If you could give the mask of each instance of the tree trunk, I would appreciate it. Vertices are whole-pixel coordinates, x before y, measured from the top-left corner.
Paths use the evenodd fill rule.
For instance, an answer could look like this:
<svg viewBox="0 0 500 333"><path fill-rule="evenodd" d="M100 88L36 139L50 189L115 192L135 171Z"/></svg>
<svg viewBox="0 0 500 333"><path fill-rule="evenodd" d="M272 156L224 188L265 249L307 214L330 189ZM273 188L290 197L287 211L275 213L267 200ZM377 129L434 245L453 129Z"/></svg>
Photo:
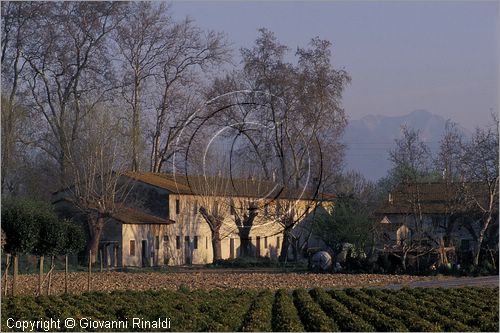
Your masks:
<svg viewBox="0 0 500 333"><path fill-rule="evenodd" d="M221 246L220 231L218 230L214 231L212 231L212 238L213 258L213 262L215 262L217 260L221 260L222 258L222 251Z"/></svg>
<svg viewBox="0 0 500 333"><path fill-rule="evenodd" d="M97 259L97 255L99 250L99 244L101 236L105 221L104 217L98 217L95 222L89 221L89 231L90 237L89 241L87 245L87 252L92 256L88 259L93 263L95 263Z"/></svg>
<svg viewBox="0 0 500 333"><path fill-rule="evenodd" d="M133 110L132 119L132 171L139 171L139 152L140 130L140 107L139 103L140 93L140 82L138 76L138 70L136 67L135 71L134 94Z"/></svg>
<svg viewBox="0 0 500 333"><path fill-rule="evenodd" d="M402 265L403 271L407 272L406 271L406 267L407 253L409 253L405 251L403 254L402 263Z"/></svg>
<svg viewBox="0 0 500 333"><path fill-rule="evenodd" d="M285 229L283 234L283 238L281 250L279 258L280 263L281 262L285 262L287 259L288 255L288 251L290 243L290 238L289 231Z"/></svg>
<svg viewBox="0 0 500 333"><path fill-rule="evenodd" d="M65 280L64 278L65 294L69 293L68 292L68 256L66 253L65 258Z"/></svg>
<svg viewBox="0 0 500 333"><path fill-rule="evenodd" d="M485 220L480 231L477 239L474 253L473 264L474 267L477 267L479 264L480 253L482 245L486 232L487 229L490 223L492 218L491 214L489 214Z"/></svg>
<svg viewBox="0 0 500 333"><path fill-rule="evenodd" d="M251 243L249 237L250 232L250 228L240 227L238 227L238 232L241 244L240 247L240 256L243 257L247 257L251 256Z"/></svg>
<svg viewBox="0 0 500 333"><path fill-rule="evenodd" d="M88 262L88 286L87 291L90 292L91 290L91 278L92 262L90 259ZM89 258L93 257L92 256L92 250L89 250Z"/></svg>

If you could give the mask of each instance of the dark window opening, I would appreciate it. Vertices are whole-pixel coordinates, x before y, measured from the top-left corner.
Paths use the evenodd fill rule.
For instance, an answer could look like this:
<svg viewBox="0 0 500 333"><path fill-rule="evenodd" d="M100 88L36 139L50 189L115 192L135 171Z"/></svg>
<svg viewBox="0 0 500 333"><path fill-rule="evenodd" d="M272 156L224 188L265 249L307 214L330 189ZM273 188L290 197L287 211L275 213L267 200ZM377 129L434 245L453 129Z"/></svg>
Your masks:
<svg viewBox="0 0 500 333"><path fill-rule="evenodd" d="M194 249L198 249L198 236L194 236L193 243L193 245Z"/></svg>
<svg viewBox="0 0 500 333"><path fill-rule="evenodd" d="M269 237L265 236L264 241L264 247L267 248L268 246L268 238Z"/></svg>
<svg viewBox="0 0 500 333"><path fill-rule="evenodd" d="M180 245L181 241L181 237L180 236L176 236L176 249L180 249L181 247L181 243Z"/></svg>
<svg viewBox="0 0 500 333"><path fill-rule="evenodd" d="M160 238L161 237L157 236L155 238L155 249L158 250L159 250L160 246Z"/></svg>
<svg viewBox="0 0 500 333"><path fill-rule="evenodd" d="M165 242L169 242L169 236L168 235L164 235L163 240Z"/></svg>
<svg viewBox="0 0 500 333"><path fill-rule="evenodd" d="M178 199L176 199L176 214L180 214L180 200Z"/></svg>

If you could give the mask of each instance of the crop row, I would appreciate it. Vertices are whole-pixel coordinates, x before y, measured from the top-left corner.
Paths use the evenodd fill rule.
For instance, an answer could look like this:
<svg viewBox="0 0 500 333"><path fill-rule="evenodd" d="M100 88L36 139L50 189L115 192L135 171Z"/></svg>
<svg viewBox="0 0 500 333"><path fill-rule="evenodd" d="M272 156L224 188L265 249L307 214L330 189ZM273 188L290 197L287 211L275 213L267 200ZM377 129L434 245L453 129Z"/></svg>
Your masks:
<svg viewBox="0 0 500 333"><path fill-rule="evenodd" d="M106 293L89 293L74 295L3 298L2 303L2 331L11 331L6 322L7 317L17 320L64 319L70 317L75 319L90 318L94 320L112 320L131 321L133 317L154 320L161 318L170 318L172 331L452 331L498 331L498 289L467 288L459 289L429 289L418 288L395 291L379 289L312 290L298 289L292 291L280 290L275 293L268 290L241 290L235 289L207 291L198 290L160 291L147 291L143 292L125 291ZM78 331L82 329L78 326L72 330Z"/></svg>

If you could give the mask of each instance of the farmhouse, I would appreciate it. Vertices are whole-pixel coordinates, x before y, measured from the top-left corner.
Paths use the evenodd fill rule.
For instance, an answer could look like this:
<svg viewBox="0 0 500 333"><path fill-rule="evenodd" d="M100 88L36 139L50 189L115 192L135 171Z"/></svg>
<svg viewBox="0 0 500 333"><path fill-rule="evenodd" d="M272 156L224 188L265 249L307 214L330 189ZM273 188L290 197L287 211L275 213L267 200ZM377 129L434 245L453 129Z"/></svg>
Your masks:
<svg viewBox="0 0 500 333"><path fill-rule="evenodd" d="M327 208L333 206L333 196L300 189L289 189L272 182L246 178L233 179L220 177L184 176L173 174L142 172L126 172L121 177L121 182L130 184L130 192L109 217L102 232L99 247L106 265L115 266L160 266L210 263L213 259L212 232L206 218L201 212L205 212L220 219L222 223L218 232L222 259L235 258L242 256L257 256L275 258L279 257L284 238L284 228L291 228L293 238L297 242L291 242L289 250L291 255L297 253L297 248L318 247L324 246L318 237L311 233L308 224L318 214L325 214ZM54 204L59 214L74 217L79 213L72 206L68 189L54 193Z"/></svg>
<svg viewBox="0 0 500 333"><path fill-rule="evenodd" d="M440 248L443 252L456 253L469 253L474 248L479 230L481 215L477 210L466 204L466 199L458 183L430 182L432 183L405 183L401 184L388 194L387 199L377 211L378 221L377 229L378 233L377 247L388 252L403 252L403 246L411 243L420 245L414 247L414 252ZM493 250L498 251L498 219L495 219L486 238ZM481 184L470 184L477 193L483 190Z"/></svg>

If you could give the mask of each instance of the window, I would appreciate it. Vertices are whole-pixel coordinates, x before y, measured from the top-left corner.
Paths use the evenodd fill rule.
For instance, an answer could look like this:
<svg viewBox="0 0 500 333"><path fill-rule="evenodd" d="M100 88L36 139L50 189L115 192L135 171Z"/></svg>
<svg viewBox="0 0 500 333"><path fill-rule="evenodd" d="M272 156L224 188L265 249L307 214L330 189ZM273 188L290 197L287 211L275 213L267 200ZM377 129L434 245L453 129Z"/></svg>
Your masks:
<svg viewBox="0 0 500 333"><path fill-rule="evenodd" d="M193 215L196 215L198 212L198 205L196 199L193 204Z"/></svg>
<svg viewBox="0 0 500 333"><path fill-rule="evenodd" d="M176 249L180 249L181 247L181 243L180 245L181 241L181 237L180 236L176 236Z"/></svg>
<svg viewBox="0 0 500 333"><path fill-rule="evenodd" d="M190 237L189 236L185 236L185 241L186 247L189 247L190 243Z"/></svg>
<svg viewBox="0 0 500 333"><path fill-rule="evenodd" d="M193 245L194 249L198 249L198 236L194 236Z"/></svg>
<svg viewBox="0 0 500 333"><path fill-rule="evenodd" d="M155 246L156 250L159 250L160 246L160 238L161 237L157 236L155 238Z"/></svg>
<svg viewBox="0 0 500 333"><path fill-rule="evenodd" d="M176 199L176 214L180 214L180 200L178 199Z"/></svg>
<svg viewBox="0 0 500 333"><path fill-rule="evenodd" d="M265 236L264 241L264 247L267 248L268 246L268 238L269 237Z"/></svg>
<svg viewBox="0 0 500 333"><path fill-rule="evenodd" d="M130 240L130 256L135 256L135 244L136 246L135 240Z"/></svg>
<svg viewBox="0 0 500 333"><path fill-rule="evenodd" d="M169 241L169 236L168 235L164 235L163 240L164 242L168 243Z"/></svg>
<svg viewBox="0 0 500 333"><path fill-rule="evenodd" d="M278 235L277 240L277 244L276 249L279 250L280 246L280 238Z"/></svg>

